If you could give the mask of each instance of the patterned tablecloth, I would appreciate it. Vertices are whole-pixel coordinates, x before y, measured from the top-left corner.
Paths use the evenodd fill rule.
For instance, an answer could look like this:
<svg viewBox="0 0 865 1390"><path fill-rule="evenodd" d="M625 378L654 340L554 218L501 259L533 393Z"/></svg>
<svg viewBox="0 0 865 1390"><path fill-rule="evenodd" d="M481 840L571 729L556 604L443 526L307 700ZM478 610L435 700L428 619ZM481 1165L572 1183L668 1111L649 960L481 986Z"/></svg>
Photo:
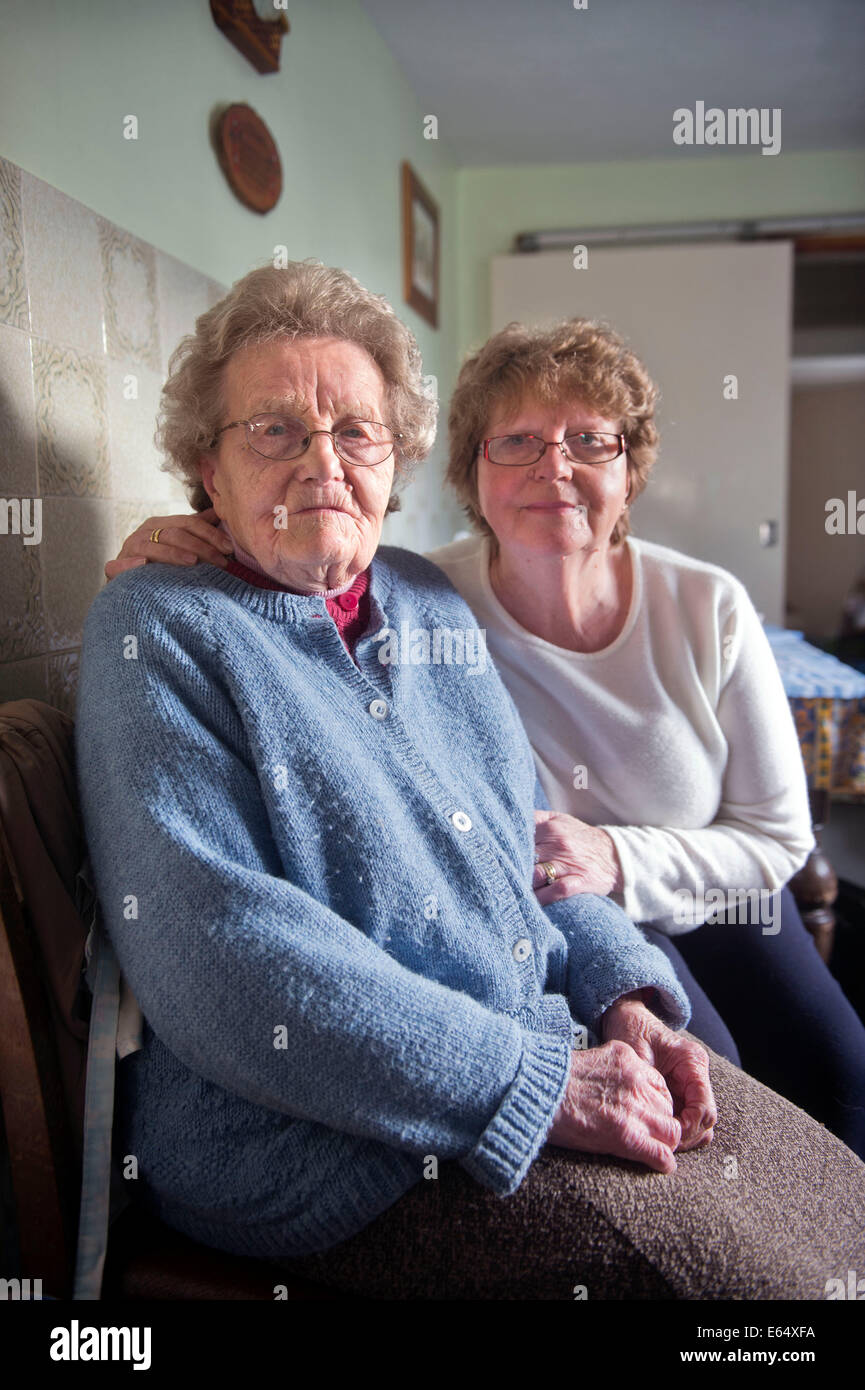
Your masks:
<svg viewBox="0 0 865 1390"><path fill-rule="evenodd" d="M765 630L777 662L794 717L810 790L822 790L865 798L865 675L831 655L805 642L801 632L766 625Z"/></svg>

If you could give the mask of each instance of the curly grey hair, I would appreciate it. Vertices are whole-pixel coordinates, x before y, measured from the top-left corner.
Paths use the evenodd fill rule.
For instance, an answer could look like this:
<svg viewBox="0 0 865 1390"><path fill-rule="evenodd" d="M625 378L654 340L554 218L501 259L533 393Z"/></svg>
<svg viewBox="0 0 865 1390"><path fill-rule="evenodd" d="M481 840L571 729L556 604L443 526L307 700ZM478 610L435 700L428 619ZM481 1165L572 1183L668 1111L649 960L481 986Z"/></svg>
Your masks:
<svg viewBox="0 0 865 1390"><path fill-rule="evenodd" d="M400 509L396 491L411 477L411 464L425 458L434 443L437 405L423 390L421 354L415 339L384 297L366 290L351 274L311 259L281 267L262 265L236 282L224 298L197 319L194 333L183 338L169 360L169 376L164 386L155 442L168 459L163 467L185 483L192 508L202 511L211 504L200 477L199 458L212 444L224 412L223 368L239 349L285 338L328 337L350 341L365 349L379 367L385 382L389 425L403 436L396 447L394 486L386 512Z"/></svg>

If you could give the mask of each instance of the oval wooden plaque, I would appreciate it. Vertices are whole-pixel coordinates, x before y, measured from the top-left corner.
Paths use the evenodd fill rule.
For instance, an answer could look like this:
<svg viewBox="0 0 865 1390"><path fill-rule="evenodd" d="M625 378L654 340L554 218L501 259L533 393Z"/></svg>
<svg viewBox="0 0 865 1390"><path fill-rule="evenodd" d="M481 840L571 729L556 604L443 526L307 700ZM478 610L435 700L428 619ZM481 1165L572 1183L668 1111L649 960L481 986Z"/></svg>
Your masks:
<svg viewBox="0 0 865 1390"><path fill-rule="evenodd" d="M278 149L269 129L253 109L243 102L228 107L219 119L216 136L217 148L221 165L232 190L244 205L261 214L266 213L274 207L282 193L282 172Z"/></svg>

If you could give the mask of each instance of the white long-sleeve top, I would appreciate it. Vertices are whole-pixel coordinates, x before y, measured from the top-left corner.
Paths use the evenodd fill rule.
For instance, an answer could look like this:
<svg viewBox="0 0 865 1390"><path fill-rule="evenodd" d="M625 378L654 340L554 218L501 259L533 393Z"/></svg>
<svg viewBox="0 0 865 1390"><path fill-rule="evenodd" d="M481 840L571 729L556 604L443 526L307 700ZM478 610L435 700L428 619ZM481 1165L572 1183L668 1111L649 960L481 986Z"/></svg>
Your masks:
<svg viewBox="0 0 865 1390"><path fill-rule="evenodd" d="M728 572L665 547L628 537L633 569L632 599L624 627L612 644L597 653L578 653L561 648L524 629L499 602L489 580L489 540L475 535L427 553L440 566L486 628L488 648L519 711L534 751L539 778L552 807L607 830L613 840L622 866L624 893L619 899L632 920L651 924L672 935L697 926L713 908L700 912L701 893L779 889L801 866L814 846L802 757L780 675L758 616L744 586ZM697 914L683 922L682 891L693 895Z"/></svg>

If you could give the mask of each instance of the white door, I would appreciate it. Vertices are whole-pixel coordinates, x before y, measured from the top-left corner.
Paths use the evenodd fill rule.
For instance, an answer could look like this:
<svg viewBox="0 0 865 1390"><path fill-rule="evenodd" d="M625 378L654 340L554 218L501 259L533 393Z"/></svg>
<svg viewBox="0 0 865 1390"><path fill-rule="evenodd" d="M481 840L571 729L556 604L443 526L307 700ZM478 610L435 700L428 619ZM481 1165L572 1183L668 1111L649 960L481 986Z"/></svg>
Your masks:
<svg viewBox="0 0 865 1390"><path fill-rule="evenodd" d="M660 388L660 454L649 485L633 510L634 533L725 567L745 584L758 611L770 622L783 623L787 497L792 268L791 242L753 244L719 243L641 248L588 248L586 269L576 269L570 251L498 256L492 266L492 331L514 320L544 325L574 315L606 319L631 342ZM761 545L761 524L773 523L774 544ZM725 398L725 379L735 377L736 398ZM733 383L726 381L726 397L732 397Z"/></svg>

